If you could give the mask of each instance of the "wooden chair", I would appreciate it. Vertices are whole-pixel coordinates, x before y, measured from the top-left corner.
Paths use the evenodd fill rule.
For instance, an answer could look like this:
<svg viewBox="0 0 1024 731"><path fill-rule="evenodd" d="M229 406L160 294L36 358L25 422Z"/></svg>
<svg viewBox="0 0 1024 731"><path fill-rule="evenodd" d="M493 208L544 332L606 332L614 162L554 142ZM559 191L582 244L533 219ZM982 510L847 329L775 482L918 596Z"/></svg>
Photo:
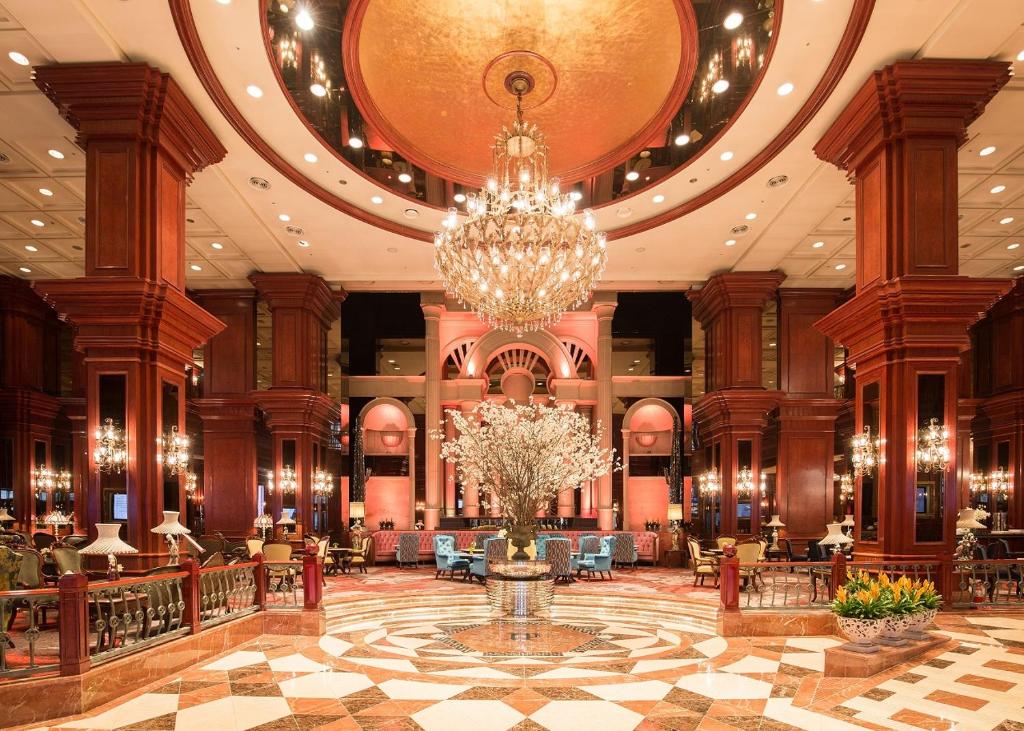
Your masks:
<svg viewBox="0 0 1024 731"><path fill-rule="evenodd" d="M257 554L262 552L264 544L263 540L259 538L248 538L246 541L246 548L250 559Z"/></svg>
<svg viewBox="0 0 1024 731"><path fill-rule="evenodd" d="M360 539L360 545L358 549L353 551L347 563L349 571L353 567L357 567L361 573L367 573L367 567L368 556L372 543L372 536L365 536Z"/></svg>
<svg viewBox="0 0 1024 731"><path fill-rule="evenodd" d="M751 564L759 562L762 550L760 542L744 542L736 545L736 555L739 562L739 576L743 579L745 587L749 581L756 590L757 586L757 578L761 570L754 566L744 566L744 564Z"/></svg>
<svg viewBox="0 0 1024 731"><path fill-rule="evenodd" d="M722 550L728 545L736 545L737 541L736 537L726 536L720 536L716 538L716 544L718 549Z"/></svg>
<svg viewBox="0 0 1024 731"><path fill-rule="evenodd" d="M694 576L694 580L693 585L696 586L698 578L702 587L706 576L710 575L714 577L715 587L718 587L719 577L719 563L714 557L702 555L700 545L698 540L692 537L688 537L687 542L693 566Z"/></svg>
<svg viewBox="0 0 1024 731"><path fill-rule="evenodd" d="M32 549L22 549L16 552L21 558L17 582L17 589L41 589L45 587L45 581L43 570L44 559L40 552ZM55 596L52 601L40 602L30 605L27 601L21 600L12 603L12 610L6 626L8 632L14 623L19 609L33 607L33 611L41 612L42 624L46 624L46 614L49 609L57 610L58 601ZM35 617L32 617L30 623L36 625Z"/></svg>

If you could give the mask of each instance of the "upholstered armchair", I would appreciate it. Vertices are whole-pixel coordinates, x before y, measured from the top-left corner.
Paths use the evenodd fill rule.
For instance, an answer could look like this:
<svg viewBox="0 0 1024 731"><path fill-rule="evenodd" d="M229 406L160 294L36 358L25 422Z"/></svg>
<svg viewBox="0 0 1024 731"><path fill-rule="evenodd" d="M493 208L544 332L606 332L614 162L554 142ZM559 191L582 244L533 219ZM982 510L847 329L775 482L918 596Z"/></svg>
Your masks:
<svg viewBox="0 0 1024 731"><path fill-rule="evenodd" d="M551 574L556 581L572 582L577 568L577 560L571 553L571 543L568 538L548 537L545 543L545 560L551 565Z"/></svg>
<svg viewBox="0 0 1024 731"><path fill-rule="evenodd" d="M538 534L535 540L536 550L536 560L546 560L546 543L552 537L547 534Z"/></svg>
<svg viewBox="0 0 1024 731"><path fill-rule="evenodd" d="M612 558L615 550L616 536L604 536L599 540L600 550L596 553L585 553L583 558L578 561L577 572L579 574L586 570L589 578L593 578L595 573L599 573L603 580L606 571L608 575L607 578L611 580Z"/></svg>
<svg viewBox="0 0 1024 731"><path fill-rule="evenodd" d="M699 541L692 537L688 537L687 542L692 562L694 574L694 580L693 585L696 586L699 577L700 583L703 587L705 576L714 576L715 587L718 587L719 567L719 562L712 556L706 556L702 554Z"/></svg>
<svg viewBox="0 0 1024 731"><path fill-rule="evenodd" d="M486 578L489 572L489 566L491 561L499 561L507 559L507 539L500 537L489 537L484 542L484 554L479 557L474 557L473 561L470 567L470 576L476 578L482 583L486 583Z"/></svg>
<svg viewBox="0 0 1024 731"><path fill-rule="evenodd" d="M353 546L354 550L350 555L347 562L348 569L351 570L353 567L358 568L361 573L368 573L366 568L368 557L373 540L371 536L367 535L358 539L358 545Z"/></svg>
<svg viewBox="0 0 1024 731"><path fill-rule="evenodd" d="M453 580L456 569L466 574L469 570L469 561L456 555L455 537L450 535L440 534L433 537L433 544L436 566L435 580L447 573Z"/></svg>
<svg viewBox="0 0 1024 731"><path fill-rule="evenodd" d="M600 549L600 540L597 536L589 534L579 536L578 551L578 557L581 561L587 553L598 553Z"/></svg>
<svg viewBox="0 0 1024 731"><path fill-rule="evenodd" d="M414 532L400 534L396 552L396 565L400 567L411 563L414 567L418 567L419 553L419 534Z"/></svg>
<svg viewBox="0 0 1024 731"><path fill-rule="evenodd" d="M760 573L761 569L750 564L758 563L761 559L762 545L758 542L744 542L736 545L736 555L739 562L739 575L743 580L745 586L749 582L753 589L757 589L757 578Z"/></svg>
<svg viewBox="0 0 1024 731"><path fill-rule="evenodd" d="M485 546L485 542L490 538L495 537L495 534L491 533L486 533L482 532L477 534L474 538L474 542L475 548L479 549L483 549Z"/></svg>
<svg viewBox="0 0 1024 731"><path fill-rule="evenodd" d="M613 558L616 565L620 567L627 564L634 568L638 560L638 553L633 533L625 532L615 536L615 549Z"/></svg>
<svg viewBox="0 0 1024 731"><path fill-rule="evenodd" d="M727 536L719 536L716 540L716 544L718 549L723 550L728 545L734 545L737 543L737 539L735 537Z"/></svg>

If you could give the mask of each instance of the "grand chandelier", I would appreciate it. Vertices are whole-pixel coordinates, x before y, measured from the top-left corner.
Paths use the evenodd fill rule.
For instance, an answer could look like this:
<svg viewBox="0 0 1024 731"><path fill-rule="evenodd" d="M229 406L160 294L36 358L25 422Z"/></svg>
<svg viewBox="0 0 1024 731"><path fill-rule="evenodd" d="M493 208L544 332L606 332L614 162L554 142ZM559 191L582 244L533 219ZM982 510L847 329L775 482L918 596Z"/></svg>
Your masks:
<svg viewBox="0 0 1024 731"><path fill-rule="evenodd" d="M435 267L447 292L472 309L488 326L521 335L556 323L564 313L587 299L603 274L607 260L605 235L596 231L596 219L590 210L576 216L575 194L561 192L557 178L548 180L546 140L536 125L523 120L522 99L535 85L530 74L515 72L506 77L505 86L516 97L516 117L510 129L503 126L493 145L493 174L478 194L471 194L466 202L467 218L462 222L452 207L443 222L443 230L435 235Z"/></svg>

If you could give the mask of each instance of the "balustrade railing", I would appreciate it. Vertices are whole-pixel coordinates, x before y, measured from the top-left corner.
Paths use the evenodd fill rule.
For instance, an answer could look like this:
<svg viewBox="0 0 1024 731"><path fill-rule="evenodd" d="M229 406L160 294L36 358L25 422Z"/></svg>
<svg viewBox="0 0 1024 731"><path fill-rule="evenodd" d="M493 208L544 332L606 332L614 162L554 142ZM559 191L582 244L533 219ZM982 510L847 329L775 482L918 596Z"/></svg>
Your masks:
<svg viewBox="0 0 1024 731"><path fill-rule="evenodd" d="M266 588L265 599L267 606L275 608L302 608L303 604L302 592L303 588L302 578L303 565L302 561L264 561L263 566L266 579Z"/></svg>
<svg viewBox="0 0 1024 731"><path fill-rule="evenodd" d="M58 590L54 588L5 592L0 592L0 675L13 677L44 671L54 670L59 667L59 649L58 634L54 626L46 627L45 616L48 611L56 611L59 598ZM16 632L8 630L8 624L14 615L27 617L28 625Z"/></svg>
<svg viewBox="0 0 1024 731"><path fill-rule="evenodd" d="M1005 609L1024 610L1024 559L995 559L985 560L955 561L952 570L952 586L950 599L953 607L957 608L982 607L997 609Z"/></svg>
<svg viewBox="0 0 1024 731"><path fill-rule="evenodd" d="M93 664L103 662L125 653L134 651L188 633L182 622L185 605L182 580L189 575L186 571L144 577L123 579L117 581L90 583L86 593L87 610L90 620L91 633L90 654Z"/></svg>
<svg viewBox="0 0 1024 731"><path fill-rule="evenodd" d="M832 562L760 562L750 564L742 563L738 565L738 577L740 582L739 605L741 609L810 609L826 607L830 600L830 583L832 572Z"/></svg>
<svg viewBox="0 0 1024 731"><path fill-rule="evenodd" d="M257 570L259 565L255 562L200 569L200 593L199 612L201 625L210 626L249 614L258 610L257 597Z"/></svg>

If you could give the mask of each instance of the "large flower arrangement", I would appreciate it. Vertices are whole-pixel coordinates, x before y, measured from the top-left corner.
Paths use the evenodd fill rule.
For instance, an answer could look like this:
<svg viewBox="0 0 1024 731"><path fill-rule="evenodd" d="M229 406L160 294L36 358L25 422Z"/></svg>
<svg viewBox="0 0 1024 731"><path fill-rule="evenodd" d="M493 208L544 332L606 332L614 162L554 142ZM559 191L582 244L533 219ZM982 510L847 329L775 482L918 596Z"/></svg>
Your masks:
<svg viewBox="0 0 1024 731"><path fill-rule="evenodd" d="M457 410L447 411L459 436L441 444L441 457L456 465L460 481L467 490L483 484L498 502L512 534L513 545L520 549L513 558L521 561L527 557L523 549L533 539L535 515L563 490L579 488L582 484L607 474L618 467L614 459L614 450L600 448L604 425L598 423L593 433L589 421L566 405L549 406L533 403L522 405L511 401L504 405L489 401L481 401L467 415ZM444 438L440 433L434 433L433 438Z"/></svg>
<svg viewBox="0 0 1024 731"><path fill-rule="evenodd" d="M942 598L936 591L934 583L928 580L911 581L905 574L894 581L885 573L881 573L876 580L863 570L856 574L848 573L848 582L837 590L831 609L838 616L840 627L862 651L869 651L880 634L888 644L898 644L907 639L926 639L925 629L934 618Z"/></svg>

